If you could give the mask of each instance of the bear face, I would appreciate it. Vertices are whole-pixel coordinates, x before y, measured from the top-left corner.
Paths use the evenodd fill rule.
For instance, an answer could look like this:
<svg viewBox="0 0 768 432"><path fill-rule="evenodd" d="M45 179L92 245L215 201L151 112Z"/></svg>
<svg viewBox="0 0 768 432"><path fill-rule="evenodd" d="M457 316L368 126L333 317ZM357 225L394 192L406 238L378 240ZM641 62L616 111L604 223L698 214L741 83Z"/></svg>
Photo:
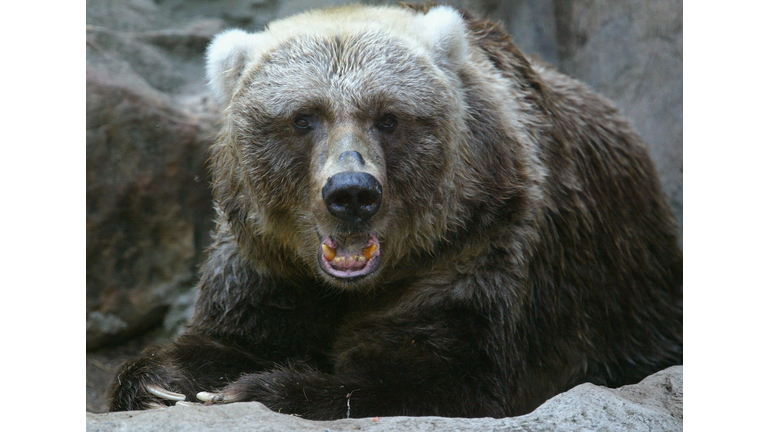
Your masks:
<svg viewBox="0 0 768 432"><path fill-rule="evenodd" d="M224 174L214 181L217 201L250 226L241 241L249 242L255 232L264 237L264 242L300 259L304 267L334 285L345 288L367 286L402 269L409 256L429 253L448 232L466 222L457 216L457 207L461 207L462 179L473 177L457 168L462 147L468 147L467 114L459 81L469 56L463 21L455 10L436 7L426 14L415 14L407 10L341 8L338 25L322 27L311 12L270 26L265 32L253 35L234 30L216 37L209 50L208 74L219 98L226 104L224 134L214 152L214 173ZM302 32L302 20L312 20L311 31Z"/></svg>

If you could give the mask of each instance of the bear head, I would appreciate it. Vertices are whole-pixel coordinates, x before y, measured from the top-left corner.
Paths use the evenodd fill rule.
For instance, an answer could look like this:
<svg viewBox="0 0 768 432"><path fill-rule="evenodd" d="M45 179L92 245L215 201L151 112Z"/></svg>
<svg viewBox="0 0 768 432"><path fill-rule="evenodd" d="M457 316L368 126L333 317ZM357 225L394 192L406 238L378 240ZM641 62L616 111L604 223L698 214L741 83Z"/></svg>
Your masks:
<svg viewBox="0 0 768 432"><path fill-rule="evenodd" d="M466 27L460 13L447 7L436 7L424 13L398 8L366 8L353 6L309 12L270 24L265 31L253 34L234 29L218 35L208 49L207 72L211 86L224 108L222 133L213 149L212 165L214 196L218 210L230 225L241 248L272 273L312 275L340 288L365 287L434 252L436 245L468 223L468 195L489 202L480 196L490 186L502 202L516 187L471 171L485 169L469 146L472 109L464 100L467 96L462 76L471 56ZM503 172L517 179L522 170L512 167L514 157L501 152L493 157L489 149L483 157L505 165ZM497 123L510 122L495 114Z"/></svg>

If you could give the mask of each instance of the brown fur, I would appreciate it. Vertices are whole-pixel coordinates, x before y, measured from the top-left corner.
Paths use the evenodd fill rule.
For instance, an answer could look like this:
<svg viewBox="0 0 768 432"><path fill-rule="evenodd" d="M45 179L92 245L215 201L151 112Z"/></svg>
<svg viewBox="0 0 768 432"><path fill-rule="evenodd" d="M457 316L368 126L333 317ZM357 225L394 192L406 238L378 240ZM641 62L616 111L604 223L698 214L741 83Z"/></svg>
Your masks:
<svg viewBox="0 0 768 432"><path fill-rule="evenodd" d="M636 382L652 372L682 362L682 253L677 243L675 222L642 141L611 104L573 80L525 58L499 26L463 13L468 51L441 45L434 64L406 40L375 32L326 38L298 36L281 43L241 72L233 91L211 162L218 224L209 260L202 269L201 296L188 334L125 368L113 390L112 409L136 409L163 402L145 391L150 382L194 399L197 392L219 390L218 402L257 400L276 410L317 419L342 418L350 401L352 417L391 415L506 416L527 413L551 396L585 381L613 386ZM366 163L357 168L370 173L382 184L382 206L369 222L349 223L329 215L320 193L330 173L353 168L335 157L346 149L360 150ZM319 239L349 232L376 232L381 243L381 268L361 279L345 280L325 275L318 264ZM387 133L375 123L388 111L398 114L397 129ZM311 120L310 134L291 127L297 112ZM360 9L340 8L328 14L352 15ZM413 14L429 13L430 7L415 7Z"/></svg>

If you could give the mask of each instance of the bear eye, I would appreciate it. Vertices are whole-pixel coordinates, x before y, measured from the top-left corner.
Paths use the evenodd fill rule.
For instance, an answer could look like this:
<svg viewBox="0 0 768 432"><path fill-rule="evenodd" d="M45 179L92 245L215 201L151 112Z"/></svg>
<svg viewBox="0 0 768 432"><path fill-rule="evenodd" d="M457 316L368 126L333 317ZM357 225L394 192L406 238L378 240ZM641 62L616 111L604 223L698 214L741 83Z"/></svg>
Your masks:
<svg viewBox="0 0 768 432"><path fill-rule="evenodd" d="M305 132L309 130L311 126L310 120L305 116L300 115L296 117L295 117L293 121L293 124L296 129L302 132Z"/></svg>
<svg viewBox="0 0 768 432"><path fill-rule="evenodd" d="M378 123L377 126L381 131L386 132L392 132L395 128L397 124L397 120L395 116L388 114L381 118Z"/></svg>

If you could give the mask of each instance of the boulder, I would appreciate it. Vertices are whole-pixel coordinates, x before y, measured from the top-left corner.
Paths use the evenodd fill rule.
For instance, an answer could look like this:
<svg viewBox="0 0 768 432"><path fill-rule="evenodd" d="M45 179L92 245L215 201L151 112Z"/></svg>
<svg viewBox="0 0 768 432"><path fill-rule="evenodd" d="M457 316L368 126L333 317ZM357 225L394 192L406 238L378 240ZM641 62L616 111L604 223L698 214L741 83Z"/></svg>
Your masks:
<svg viewBox="0 0 768 432"><path fill-rule="evenodd" d="M179 316L189 316L189 291L196 281L196 270L210 237L213 216L206 167L207 149L213 142L219 109L205 87L203 62L205 49L211 37L223 29L226 23L216 18L201 18L169 25L170 16L151 1L126 1L88 2L86 36L86 192L87 198L86 231L87 262L86 275L86 339L87 351L119 343L164 323L171 334L177 332L183 323Z"/></svg>
<svg viewBox="0 0 768 432"><path fill-rule="evenodd" d="M196 265L200 262L203 248L208 242L213 216L205 166L206 150L211 144L217 115L215 105L203 95L194 100L194 95L173 98L163 91L179 86L183 80L168 61L153 48L137 41L132 36L100 28L88 28L87 33L87 53L86 193L87 197L86 230L87 263L86 274L86 341L89 350L124 340L161 323L177 298L195 284ZM154 64L157 70L142 77L125 58L140 59L149 70Z"/></svg>

